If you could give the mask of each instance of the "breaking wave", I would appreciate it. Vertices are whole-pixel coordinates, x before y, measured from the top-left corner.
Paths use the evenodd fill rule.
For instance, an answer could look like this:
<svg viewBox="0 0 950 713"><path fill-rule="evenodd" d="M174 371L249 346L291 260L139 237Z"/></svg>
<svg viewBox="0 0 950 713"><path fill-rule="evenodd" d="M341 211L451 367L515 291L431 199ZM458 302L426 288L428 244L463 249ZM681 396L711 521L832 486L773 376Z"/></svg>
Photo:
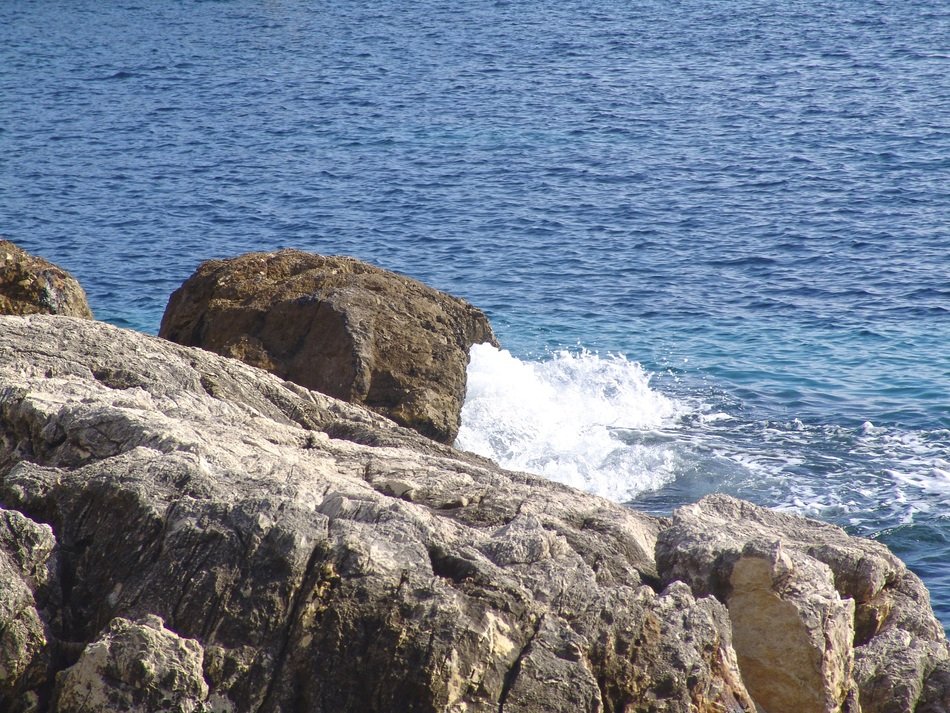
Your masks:
<svg viewBox="0 0 950 713"><path fill-rule="evenodd" d="M676 468L676 450L665 431L686 412L686 405L651 388L650 377L639 364L616 354L604 358L589 352L556 351L549 360L538 362L521 361L508 352L486 345L473 346L468 373L468 391L462 413L462 423L456 446L491 458L506 468L531 472L619 501L627 501L644 491L656 489L673 478ZM633 431L643 436L633 443L628 436Z"/></svg>

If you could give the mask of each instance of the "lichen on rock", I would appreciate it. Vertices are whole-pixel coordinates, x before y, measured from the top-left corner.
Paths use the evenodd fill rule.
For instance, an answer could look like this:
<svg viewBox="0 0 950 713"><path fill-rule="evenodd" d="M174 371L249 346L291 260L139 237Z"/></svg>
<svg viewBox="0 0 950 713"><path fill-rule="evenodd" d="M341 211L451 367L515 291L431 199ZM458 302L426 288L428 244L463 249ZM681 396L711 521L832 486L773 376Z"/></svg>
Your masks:
<svg viewBox="0 0 950 713"><path fill-rule="evenodd" d="M83 289L73 276L61 268L42 258L29 254L8 240L0 239L0 314L26 315L31 314L53 314L91 319L93 315Z"/></svg>

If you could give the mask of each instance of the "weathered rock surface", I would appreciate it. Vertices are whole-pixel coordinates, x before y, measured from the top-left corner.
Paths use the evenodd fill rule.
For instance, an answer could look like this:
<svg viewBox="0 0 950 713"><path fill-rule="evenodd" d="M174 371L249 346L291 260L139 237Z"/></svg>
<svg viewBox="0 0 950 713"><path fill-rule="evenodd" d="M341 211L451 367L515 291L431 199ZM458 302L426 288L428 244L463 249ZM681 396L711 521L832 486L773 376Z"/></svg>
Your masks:
<svg viewBox="0 0 950 713"><path fill-rule="evenodd" d="M30 710L39 704L39 698L35 690L43 685L51 674L50 647L47 635L48 623L53 624L55 618L54 593L56 566L54 552L56 543L50 526L38 524L18 512L0 509L0 703L6 701L9 706L0 709L15 713Z"/></svg>
<svg viewBox="0 0 950 713"><path fill-rule="evenodd" d="M285 379L353 403L361 404L435 440L451 444L457 434L464 397L469 348L475 343L496 343L485 314L466 302L404 277L347 257L328 257L290 250L273 253L250 253L233 259L206 261L171 297L161 324L160 336L184 345L198 346L272 372Z"/></svg>
<svg viewBox="0 0 950 713"><path fill-rule="evenodd" d="M60 674L54 710L58 713L83 713L95 711L122 711L126 713L149 713L156 711L171 713L202 713L207 710L208 687L203 677L203 650L195 640L183 639L165 628L161 619L153 615L148 615L135 622L120 618L114 619L100 638L86 647L75 664Z"/></svg>
<svg viewBox="0 0 950 713"><path fill-rule="evenodd" d="M733 630L733 640L743 678L753 698L767 711L863 711L869 713L913 711L926 703L936 710L949 710L946 672L950 654L942 628L933 616L925 586L885 546L874 541L851 537L838 527L765 509L727 496L715 495L675 511L672 525L659 533L656 551L659 574L663 582L686 581L696 596L712 595L728 606Z"/></svg>
<svg viewBox="0 0 950 713"><path fill-rule="evenodd" d="M108 711L346 712L350 711L637 712L946 711L950 678L947 647L919 581L881 545L849 537L839 529L716 496L681 510L669 521L648 516L449 448L372 413L227 358L90 321L34 316L0 318L0 603L0 711L104 713Z"/></svg>
<svg viewBox="0 0 950 713"><path fill-rule="evenodd" d="M189 699L220 711L754 711L738 673L725 606L711 598L697 599L681 584L657 592L652 551L661 521L534 477L502 471L487 461L452 450L360 408L296 386L236 361L97 323L55 317L0 318L0 503L56 533L63 606L39 618L50 631L32 647L66 674L33 678L19 687L60 707L104 670L106 694L131 695L134 670L117 643L116 623L158 615L169 632L200 645L207 697L192 687Z"/></svg>
<svg viewBox="0 0 950 713"><path fill-rule="evenodd" d="M924 689L916 709L916 713L945 713L950 710L950 661L941 661L936 667L925 676Z"/></svg>
<svg viewBox="0 0 950 713"><path fill-rule="evenodd" d="M84 291L77 281L67 272L42 258L31 255L8 240L0 239L0 314L26 315L31 314L54 314L92 319L92 314Z"/></svg>

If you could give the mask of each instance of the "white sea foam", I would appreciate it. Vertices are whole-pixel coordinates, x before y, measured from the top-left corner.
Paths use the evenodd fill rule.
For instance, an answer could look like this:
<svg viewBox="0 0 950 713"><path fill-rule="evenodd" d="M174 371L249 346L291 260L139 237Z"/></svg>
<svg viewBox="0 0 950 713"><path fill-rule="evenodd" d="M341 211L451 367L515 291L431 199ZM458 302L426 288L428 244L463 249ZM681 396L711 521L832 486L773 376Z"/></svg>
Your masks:
<svg viewBox="0 0 950 713"><path fill-rule="evenodd" d="M803 424L796 419L786 424L754 425L749 437L740 437L734 430L709 428L682 436L707 447L714 442L721 458L740 467L728 477L727 490L774 507L824 519L840 520L869 535L893 523L910 524L923 514L946 511L950 504L950 432L943 430L915 432L864 423L856 429L827 424Z"/></svg>
<svg viewBox="0 0 950 713"><path fill-rule="evenodd" d="M651 387L650 376L639 365L620 356L601 356L588 352L557 352L545 361L521 361L507 352L484 345L472 347L467 394L457 446L492 458L504 467L536 473L620 502L638 501L665 510L717 490L777 508L847 524L868 535L896 523L909 523L927 513L946 512L950 505L950 431L915 432L866 422L857 427L807 422L793 416L782 420L759 420L723 404L713 392L672 397Z"/></svg>
<svg viewBox="0 0 950 713"><path fill-rule="evenodd" d="M649 387L650 376L638 364L620 356L602 357L588 352L572 353L562 350L544 362L526 362L485 344L472 347L468 376L468 390L462 413L462 423L456 446L493 458L504 467L531 472L622 502L641 492L656 488L672 480L678 456L672 442L659 431L685 412L685 406Z"/></svg>

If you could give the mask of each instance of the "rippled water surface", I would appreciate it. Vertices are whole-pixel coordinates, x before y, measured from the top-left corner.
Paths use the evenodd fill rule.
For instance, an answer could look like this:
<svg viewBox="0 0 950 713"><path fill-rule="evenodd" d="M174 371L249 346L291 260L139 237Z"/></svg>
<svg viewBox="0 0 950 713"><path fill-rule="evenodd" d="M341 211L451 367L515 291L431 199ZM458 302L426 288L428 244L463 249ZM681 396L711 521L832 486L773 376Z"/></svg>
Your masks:
<svg viewBox="0 0 950 713"><path fill-rule="evenodd" d="M461 445L660 513L716 489L832 521L887 542L927 581L944 624L950 624L950 54L950 5L930 2L558 2L249 2L65 3L12 1L0 4L0 233L76 273L100 319L154 333L169 294L204 259L285 246L360 257L466 297L488 311L508 354L485 350L474 357Z"/></svg>

